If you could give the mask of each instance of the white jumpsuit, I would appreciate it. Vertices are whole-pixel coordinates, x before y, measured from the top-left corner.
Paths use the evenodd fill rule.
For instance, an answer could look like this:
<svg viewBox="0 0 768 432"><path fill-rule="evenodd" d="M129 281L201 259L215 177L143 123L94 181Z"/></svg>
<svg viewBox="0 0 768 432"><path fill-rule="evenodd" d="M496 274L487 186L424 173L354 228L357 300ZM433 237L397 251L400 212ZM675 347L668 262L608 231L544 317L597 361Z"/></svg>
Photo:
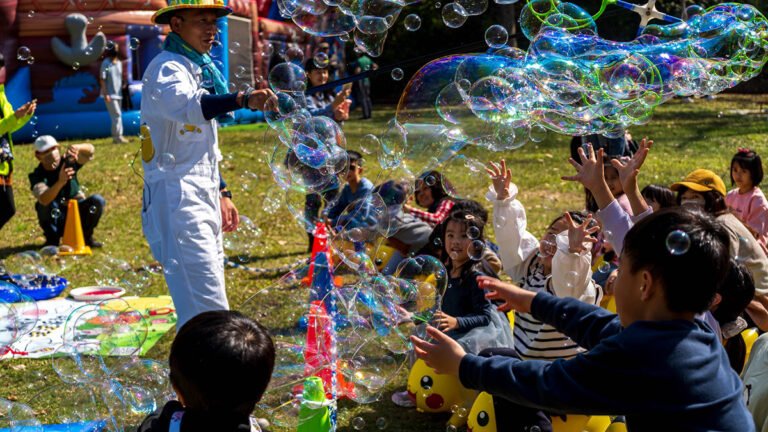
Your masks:
<svg viewBox="0 0 768 432"><path fill-rule="evenodd" d="M142 228L153 255L164 267L164 275L178 315L177 329L200 312L229 308L225 290L221 216L220 208L218 163L221 159L217 136L217 121L204 119L201 107L201 97L208 92L201 87L202 70L185 57L164 50L150 62L145 72L141 104L141 122L149 127L154 152L143 152L144 182L142 217Z"/></svg>

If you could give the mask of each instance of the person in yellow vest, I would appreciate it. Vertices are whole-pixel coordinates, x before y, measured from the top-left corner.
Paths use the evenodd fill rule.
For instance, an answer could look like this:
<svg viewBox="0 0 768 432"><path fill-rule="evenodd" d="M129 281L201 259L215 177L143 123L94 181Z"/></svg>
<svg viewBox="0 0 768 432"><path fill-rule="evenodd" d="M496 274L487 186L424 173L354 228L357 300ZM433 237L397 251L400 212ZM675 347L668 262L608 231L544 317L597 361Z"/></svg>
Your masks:
<svg viewBox="0 0 768 432"><path fill-rule="evenodd" d="M4 56L0 53L0 230L14 215L16 210L12 186L13 160L13 144L11 134L24 126L32 117L36 108L36 100L30 101L15 110L8 100L5 93L6 70Z"/></svg>

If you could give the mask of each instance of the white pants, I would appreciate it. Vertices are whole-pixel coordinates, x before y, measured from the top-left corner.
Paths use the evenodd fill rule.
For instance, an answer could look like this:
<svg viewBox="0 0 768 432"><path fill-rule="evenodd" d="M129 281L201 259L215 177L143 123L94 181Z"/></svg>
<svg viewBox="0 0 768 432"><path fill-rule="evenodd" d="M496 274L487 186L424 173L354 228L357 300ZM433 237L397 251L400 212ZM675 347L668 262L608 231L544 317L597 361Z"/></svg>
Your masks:
<svg viewBox="0 0 768 432"><path fill-rule="evenodd" d="M114 141L120 139L123 135L123 126L121 116L121 99L111 98L110 102L105 102L107 110L110 116L111 122L111 133Z"/></svg>
<svg viewBox="0 0 768 432"><path fill-rule="evenodd" d="M229 309L225 291L224 270L224 255L222 237L218 174L215 170L204 175L187 173L181 176L169 172L162 175L151 175L156 173L146 173L142 219L143 230L153 255L164 266L164 276L175 305L178 318L177 329L194 316L205 311Z"/></svg>

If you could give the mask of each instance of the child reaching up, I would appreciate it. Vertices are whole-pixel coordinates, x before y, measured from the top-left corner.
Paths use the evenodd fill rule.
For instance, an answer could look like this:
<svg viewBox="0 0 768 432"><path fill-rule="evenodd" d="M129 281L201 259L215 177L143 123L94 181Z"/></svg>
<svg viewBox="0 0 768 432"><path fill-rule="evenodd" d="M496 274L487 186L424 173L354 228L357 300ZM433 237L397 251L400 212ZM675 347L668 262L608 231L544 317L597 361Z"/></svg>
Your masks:
<svg viewBox="0 0 768 432"><path fill-rule="evenodd" d="M546 292L561 297L572 297L593 305L599 304L602 293L592 281L590 243L597 241L591 236L599 230L591 216L576 212L569 212L553 221L547 229L544 238L540 241L527 230L526 214L522 204L516 198L519 189L511 181L511 172L503 159L499 165L491 163L487 170L494 184L486 197L494 203L493 221L504 271L517 283L530 292ZM516 311L514 328L515 348L522 358L550 360L573 357L584 350L566 336L556 331L553 327L522 311Z"/></svg>
<svg viewBox="0 0 768 432"><path fill-rule="evenodd" d="M741 147L731 160L730 173L731 184L738 187L727 193L725 200L730 211L747 226L761 244L765 246L768 239L768 201L759 187L763 177L762 161L759 155L752 150Z"/></svg>
<svg viewBox="0 0 768 432"><path fill-rule="evenodd" d="M459 345L432 327L426 331L435 341L431 343L412 336L415 353L438 373L457 375L465 387L488 392L519 404L549 410L555 413L625 415L628 430L635 432L690 431L747 432L756 430L742 396L743 384L731 368L719 338L709 326L694 317L708 308L729 264L729 237L723 226L707 215L684 209L669 209L650 215L635 225L626 236L619 275L615 288L618 315L571 298L559 298L543 292L536 293L489 278L479 277L479 286L489 291L488 298L503 300L502 310L513 309L527 313L552 326L590 350L571 359L552 362L527 361L501 356L485 358L465 353ZM677 232L684 232L691 246L682 254L667 245L667 236Z"/></svg>

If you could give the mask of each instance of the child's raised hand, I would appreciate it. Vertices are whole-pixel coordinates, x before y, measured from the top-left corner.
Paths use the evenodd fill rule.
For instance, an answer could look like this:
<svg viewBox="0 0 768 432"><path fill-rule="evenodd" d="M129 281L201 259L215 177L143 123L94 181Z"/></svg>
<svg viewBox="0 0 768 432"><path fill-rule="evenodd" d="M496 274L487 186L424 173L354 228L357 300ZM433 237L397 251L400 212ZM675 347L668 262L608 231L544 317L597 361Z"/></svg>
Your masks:
<svg viewBox="0 0 768 432"><path fill-rule="evenodd" d="M571 217L570 213L566 212L564 215L569 225L568 226L569 250L572 253L580 253L585 250L584 243L593 243L597 242L597 239L590 236L601 229L596 225L590 228L589 227L593 220L592 214L589 214L582 224L577 224Z"/></svg>
<svg viewBox="0 0 768 432"><path fill-rule="evenodd" d="M513 309L520 312L530 313L531 303L536 294L518 287L512 284L503 282L495 278L486 276L477 276L478 287L487 291L485 298L492 300L500 300L504 302L496 308L505 312Z"/></svg>
<svg viewBox="0 0 768 432"><path fill-rule="evenodd" d="M456 318L445 313L441 311L439 311L434 314L433 320L437 326L438 329L444 332L447 332L458 328L458 322Z"/></svg>
<svg viewBox="0 0 768 432"><path fill-rule="evenodd" d="M499 166L493 162L489 162L489 166L485 168L492 180L493 186L497 196L497 200L503 200L509 197L509 187L511 180L511 170L507 168L505 160L501 160Z"/></svg>
<svg viewBox="0 0 768 432"><path fill-rule="evenodd" d="M628 191L634 189L637 183L637 176L646 158L653 143L654 142L646 137L640 142L638 149L631 158L623 158L611 160L612 166L616 168L618 172L620 182L624 191Z"/></svg>
<svg viewBox="0 0 768 432"><path fill-rule="evenodd" d="M420 359L424 360L427 366L433 369L439 374L449 374L454 376L458 376L460 363L466 353L459 343L454 340L449 336L432 326L427 326L427 334L434 340L433 344L415 336L410 337L414 347L414 352Z"/></svg>
<svg viewBox="0 0 768 432"><path fill-rule="evenodd" d="M572 176L562 176L562 180L581 182L588 190L593 191L605 183L603 168L603 158L604 152L602 148L595 152L591 144L587 144L587 150L586 154L583 147L579 147L578 151L580 162L575 161L572 157L568 160L578 173Z"/></svg>

